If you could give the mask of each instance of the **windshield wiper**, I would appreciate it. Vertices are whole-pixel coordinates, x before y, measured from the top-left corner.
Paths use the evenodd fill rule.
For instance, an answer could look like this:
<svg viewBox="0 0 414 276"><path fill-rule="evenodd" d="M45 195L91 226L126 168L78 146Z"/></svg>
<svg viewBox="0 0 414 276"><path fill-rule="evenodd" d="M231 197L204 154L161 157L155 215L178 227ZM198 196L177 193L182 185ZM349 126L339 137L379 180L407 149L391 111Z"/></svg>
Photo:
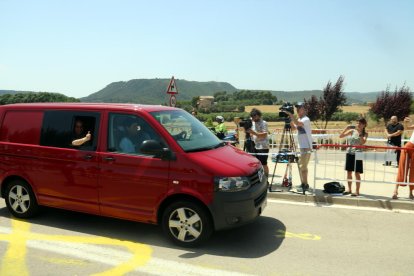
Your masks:
<svg viewBox="0 0 414 276"><path fill-rule="evenodd" d="M213 149L221 147L226 145L227 143L223 141L221 142L215 146L214 145Z"/></svg>
<svg viewBox="0 0 414 276"><path fill-rule="evenodd" d="M226 142L220 142L220 143L213 146L198 148L185 151L187 152L193 152L204 151L218 148L226 145Z"/></svg>

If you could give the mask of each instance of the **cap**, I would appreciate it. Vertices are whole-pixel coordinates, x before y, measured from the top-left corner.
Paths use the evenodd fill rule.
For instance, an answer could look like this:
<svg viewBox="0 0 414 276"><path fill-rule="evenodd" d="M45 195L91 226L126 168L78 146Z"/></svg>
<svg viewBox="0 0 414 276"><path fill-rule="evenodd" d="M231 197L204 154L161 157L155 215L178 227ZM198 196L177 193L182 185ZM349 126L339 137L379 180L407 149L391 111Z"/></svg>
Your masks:
<svg viewBox="0 0 414 276"><path fill-rule="evenodd" d="M224 121L224 117L219 115L217 117L216 115L216 120Z"/></svg>
<svg viewBox="0 0 414 276"><path fill-rule="evenodd" d="M305 105L305 103L303 102L296 102L298 103L294 106L297 108L304 107Z"/></svg>

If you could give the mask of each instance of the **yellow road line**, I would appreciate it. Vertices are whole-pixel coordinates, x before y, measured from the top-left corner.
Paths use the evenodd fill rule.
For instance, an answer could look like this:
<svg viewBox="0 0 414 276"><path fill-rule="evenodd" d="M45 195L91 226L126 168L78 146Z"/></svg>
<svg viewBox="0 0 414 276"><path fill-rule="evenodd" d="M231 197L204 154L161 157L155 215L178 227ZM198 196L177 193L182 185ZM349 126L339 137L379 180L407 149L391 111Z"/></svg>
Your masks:
<svg viewBox="0 0 414 276"><path fill-rule="evenodd" d="M321 237L313 234L305 233L297 234L289 232L279 229L277 234L276 237L281 238L296 238L306 240L315 240L313 241L321 240Z"/></svg>
<svg viewBox="0 0 414 276"><path fill-rule="evenodd" d="M2 263L0 270L0 275L6 275L4 276L13 275L20 275L24 276L29 275L25 259L27 251L26 246L27 237L26 233L30 232L30 224L23 221L16 220L12 220L12 227L13 231L9 234L0 236L1 237L7 236L7 239L9 242L8 248L3 258Z"/></svg>
<svg viewBox="0 0 414 276"><path fill-rule="evenodd" d="M9 245L2 262L0 273L1 276L15 275L24 276L29 275L28 269L26 263L26 251L27 253L26 243L28 240L51 241L92 244L109 245L121 246L126 248L132 253L132 257L128 260L106 271L95 274L100 276L111 275L123 275L134 270L138 267L143 266L150 260L152 253L152 249L147 245L127 241L123 241L109 238L99 237L86 237L76 236L54 235L49 235L34 233L30 233L30 224L26 222L13 219L12 222L12 232L9 234L0 234L0 240L7 241Z"/></svg>

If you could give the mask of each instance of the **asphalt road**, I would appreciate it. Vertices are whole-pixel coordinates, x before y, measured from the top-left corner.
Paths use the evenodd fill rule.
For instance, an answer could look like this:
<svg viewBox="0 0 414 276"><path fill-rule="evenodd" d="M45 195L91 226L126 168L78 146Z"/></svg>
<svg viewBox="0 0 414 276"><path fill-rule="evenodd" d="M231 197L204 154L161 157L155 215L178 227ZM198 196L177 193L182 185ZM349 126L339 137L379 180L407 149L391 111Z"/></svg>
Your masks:
<svg viewBox="0 0 414 276"><path fill-rule="evenodd" d="M346 208L342 207L319 207L312 205L286 203L270 200L262 216L253 223L236 229L217 233L202 247L195 249L177 248L164 238L161 227L46 208L37 218L26 221L11 219L3 200L0 201L0 275L181 275L352 275L414 275L414 243L413 239L414 213L399 213L388 211Z"/></svg>

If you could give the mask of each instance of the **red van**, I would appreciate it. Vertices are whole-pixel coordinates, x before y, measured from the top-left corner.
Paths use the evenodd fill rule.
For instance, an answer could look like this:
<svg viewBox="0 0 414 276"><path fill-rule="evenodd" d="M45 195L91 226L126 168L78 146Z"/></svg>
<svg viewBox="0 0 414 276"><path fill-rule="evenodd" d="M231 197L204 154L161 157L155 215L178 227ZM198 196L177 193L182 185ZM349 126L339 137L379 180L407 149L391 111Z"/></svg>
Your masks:
<svg viewBox="0 0 414 276"><path fill-rule="evenodd" d="M8 209L15 217L26 218L33 216L42 205L99 215L161 225L168 237L181 246L194 246L206 240L213 231L237 226L253 220L262 213L267 201L267 181L260 162L250 155L221 141L193 116L181 109L162 106L123 104L42 103L38 104L17 104L0 106L0 190Z"/></svg>

